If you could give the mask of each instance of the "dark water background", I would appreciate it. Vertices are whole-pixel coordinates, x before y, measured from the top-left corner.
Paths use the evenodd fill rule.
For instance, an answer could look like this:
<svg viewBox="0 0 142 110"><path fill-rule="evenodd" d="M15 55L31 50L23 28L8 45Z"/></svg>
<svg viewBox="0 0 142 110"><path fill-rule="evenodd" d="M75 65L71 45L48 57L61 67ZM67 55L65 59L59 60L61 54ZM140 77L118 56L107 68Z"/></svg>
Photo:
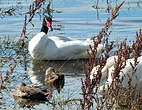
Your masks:
<svg viewBox="0 0 142 110"><path fill-rule="evenodd" d="M81 94L81 81L80 79L84 77L82 66L80 61L75 61L77 62L71 61L49 62L41 61L34 63L33 62L31 57L26 49L22 52L18 52L18 48L13 46L14 50L6 49L5 50L3 46L0 51L1 53L0 60L5 57L5 64L1 64L0 68L0 72L4 75L7 69L8 71L10 65L16 62L16 67L13 74L10 77L10 83L7 84L7 89L4 89L1 94L0 105L0 109L17 109L17 110L21 109L14 99L12 93L18 86L19 82L23 81L28 84L30 84L29 78L33 76L44 75L43 73L48 66L53 66L57 70L61 69L65 76L65 84L60 94L58 94L56 90L53 92L53 96L63 100L69 98L69 97L73 98L77 98L81 97L80 92ZM53 23L54 31L48 34L51 35L69 37L82 40L86 39L98 34L102 27L103 27L107 17L111 15L106 12L107 5L105 0L100 0L98 5L99 9L95 9L96 4L96 0L53 0L52 8L56 10L61 13L53 13L54 19L57 21ZM110 36L109 41L114 41L119 43L126 38L128 39L128 43L131 44L132 41L135 40L135 34L142 26L142 0L126 0L125 4L124 4L120 10L119 15L114 21L112 26L110 29L112 32ZM0 9L3 10L3 9L16 8L16 10L12 16L0 14L0 35L1 41L8 38L12 41L11 39L18 40L22 30L24 21L24 14L28 11L29 5L34 1L30 0L0 0ZM41 25L41 20L40 16L36 15L33 20L34 27L29 24L27 28L28 40L29 40L40 31ZM41 103L33 107L38 110L46 110L52 108L52 105L45 103ZM112 7L123 0L116 1L118 0L110 0L110 6ZM6 60L6 57L11 55L10 59ZM64 108L69 109L69 107L62 107ZM39 70L43 70L40 73ZM58 109L61 107L57 108Z"/></svg>

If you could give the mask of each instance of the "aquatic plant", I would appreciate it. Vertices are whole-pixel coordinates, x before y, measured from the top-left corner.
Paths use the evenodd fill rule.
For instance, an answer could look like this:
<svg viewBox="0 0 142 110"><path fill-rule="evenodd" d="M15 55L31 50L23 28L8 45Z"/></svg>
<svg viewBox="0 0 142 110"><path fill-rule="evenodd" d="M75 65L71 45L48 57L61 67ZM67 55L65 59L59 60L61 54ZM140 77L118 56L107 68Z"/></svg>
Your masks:
<svg viewBox="0 0 142 110"><path fill-rule="evenodd" d="M21 45L24 46L24 39L27 38L26 32L26 28L29 23L31 23L32 25L33 26L35 25L33 24L32 23L32 20L37 12L37 10L41 11L40 10L43 4L44 5L46 1L47 0L35 0L29 7L29 9L27 13L25 14L24 25L22 30L21 35L19 40ZM52 0L49 0L47 7L47 11L42 11L41 15L43 15L47 12L50 17L51 15L51 13L50 15L51 11L50 7Z"/></svg>
<svg viewBox="0 0 142 110"><path fill-rule="evenodd" d="M0 8L0 17L5 17L3 16L9 15L10 16L15 15L15 11L16 9L12 7L13 8L5 9Z"/></svg>
<svg viewBox="0 0 142 110"><path fill-rule="evenodd" d="M98 99L94 97L97 92L98 87L97 86L100 82L102 74L101 71L105 64L108 57L109 57L109 53L112 48L113 44L112 42L111 45L107 47L106 51L104 53L104 57L103 55L100 59L96 59L95 53L97 52L97 45L101 43L103 38L106 40L107 40L108 36L109 38L110 32L108 32L109 29L112 24L112 22L118 15L118 11L120 8L124 3L123 1L121 4L120 2L120 5L115 7L111 12L111 17L106 19L105 27L103 28L102 29L97 36L97 40L93 39L94 45L93 49L90 45L90 49L92 53L90 55L88 52L89 58L88 68L87 71L84 67L84 71L86 76L85 81L81 80L82 84L82 88L83 102L81 100L82 109L85 110L86 106L87 103L87 109L89 110L93 105L93 98L98 105L99 105L97 99L98 101ZM94 77L92 81L90 79L90 73L93 67L97 65L98 63L100 66L97 72L97 75L94 75ZM94 91L94 87L96 87L95 93Z"/></svg>
<svg viewBox="0 0 142 110"><path fill-rule="evenodd" d="M10 66L10 71L8 70L6 71L5 76L5 78L2 73L1 71L0 73L0 93L2 88L3 89L6 88L6 84L8 81L9 77L13 72L16 66L16 64L12 66Z"/></svg>
<svg viewBox="0 0 142 110"><path fill-rule="evenodd" d="M107 34L106 33L112 24L112 21L118 16L118 12L119 8L123 5L123 1L119 6L115 7L111 12L111 18L108 18L106 22L105 26L99 34L96 41L94 39L94 51L91 46L90 49L92 51L91 55L89 52L89 58L88 69L84 68L84 72L86 76L85 81L81 80L82 84L82 90L83 100L80 101L83 110L87 109L90 110L92 106L92 108L96 108L97 110L101 110L105 109L109 110L114 108L123 110L124 109L134 110L134 109L138 110L141 109L141 104L142 98L140 94L140 91L136 89L137 87L136 85L132 85L131 82L132 82L132 78L134 75L136 71L138 62L137 59L139 57L142 50L142 35L141 28L139 32L140 33L136 32L136 41L133 41L132 45L131 47L126 44L126 40L125 40L121 43L120 44L118 50L113 54L118 56L118 59L115 60L114 71L110 74L112 74L112 82L109 86L108 84L108 89L106 90L104 85L103 88L102 95L99 94L98 88L100 87L100 83L102 75L102 70L109 56L110 51L113 47L113 43L111 43L110 47L109 45L102 55L101 59L96 59L95 56L96 49L97 45L98 44L102 42L102 39L106 34L109 38L109 34ZM133 69L132 76L131 74L128 78L128 87L122 87L122 82L125 78L120 79L120 74L121 70L125 67L126 61L127 59L133 57L135 62L133 66L132 62L131 65ZM92 69L95 65L99 65L99 67L97 71L97 74L94 74L93 78L94 79L90 80L90 73ZM106 74L106 81L108 76Z"/></svg>
<svg viewBox="0 0 142 110"><path fill-rule="evenodd" d="M28 57L28 53L27 46L26 46L23 48L17 44L17 40L11 39L9 39L9 36L8 38L4 38L2 39L1 37L0 42L0 55L1 53L0 60L0 67L6 68L5 67L9 68L7 70L3 69L5 70L1 69L0 72L0 90L4 88L6 88L7 85L9 81L9 78L14 71L14 70L17 64L18 65L24 65L26 71L26 67L27 63L30 59L26 58Z"/></svg>

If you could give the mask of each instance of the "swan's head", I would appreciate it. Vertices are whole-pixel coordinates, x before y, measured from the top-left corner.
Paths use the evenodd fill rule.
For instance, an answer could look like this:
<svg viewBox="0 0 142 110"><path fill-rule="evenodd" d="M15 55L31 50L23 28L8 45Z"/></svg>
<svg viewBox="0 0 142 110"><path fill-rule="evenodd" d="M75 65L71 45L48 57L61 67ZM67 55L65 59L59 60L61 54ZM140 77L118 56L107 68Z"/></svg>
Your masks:
<svg viewBox="0 0 142 110"><path fill-rule="evenodd" d="M48 16L45 16L43 19L43 21L41 31L46 33L47 35L48 30L53 31L52 24L52 18Z"/></svg>

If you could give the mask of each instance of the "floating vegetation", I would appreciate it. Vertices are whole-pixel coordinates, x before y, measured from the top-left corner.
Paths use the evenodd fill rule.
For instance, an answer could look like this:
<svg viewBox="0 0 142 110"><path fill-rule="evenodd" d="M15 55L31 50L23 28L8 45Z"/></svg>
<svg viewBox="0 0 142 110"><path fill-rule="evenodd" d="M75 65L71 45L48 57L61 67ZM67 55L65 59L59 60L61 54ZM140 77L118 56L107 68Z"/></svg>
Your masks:
<svg viewBox="0 0 142 110"><path fill-rule="evenodd" d="M0 39L0 51L1 57L0 55L1 66L5 65L7 61L8 64L12 63L16 63L20 61L19 59L28 57L29 56L28 52L27 45L24 45L23 47L20 45L19 45L18 41L17 41L13 39L14 40L9 39L9 36L8 38L2 39ZM28 42L24 43L27 44L27 43ZM28 62L28 59L27 60Z"/></svg>
<svg viewBox="0 0 142 110"><path fill-rule="evenodd" d="M7 70L3 70L1 69L0 74L0 89L4 89L2 88L6 87L8 81L9 82L9 80L8 80L10 75L12 74L16 66L17 65L22 64L20 65L25 65L26 68L27 62L29 62L30 59L27 58L29 58L28 53L28 51L26 46L22 48L21 45L20 47L16 40L9 39L9 37L8 37L4 39L2 37L0 40L0 66L1 68L4 67L6 66L9 67L9 71L7 68Z"/></svg>
<svg viewBox="0 0 142 110"><path fill-rule="evenodd" d="M15 8L5 9L0 8L0 13L2 18L3 17L7 15L10 16L15 15L15 11L16 9Z"/></svg>

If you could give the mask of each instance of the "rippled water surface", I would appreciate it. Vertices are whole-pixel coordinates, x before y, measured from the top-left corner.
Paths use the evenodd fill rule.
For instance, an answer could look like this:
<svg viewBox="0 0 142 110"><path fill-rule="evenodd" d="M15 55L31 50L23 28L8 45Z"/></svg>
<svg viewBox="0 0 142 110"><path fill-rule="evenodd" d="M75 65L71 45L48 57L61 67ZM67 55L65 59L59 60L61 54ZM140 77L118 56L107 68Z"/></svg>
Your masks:
<svg viewBox="0 0 142 110"><path fill-rule="evenodd" d="M38 77L44 77L45 69L52 65L56 70L59 70L65 75L65 83L63 88L58 95L57 89L52 91L53 97L58 97L58 101L62 96L62 99L66 99L70 97L77 98L81 97L80 92L81 94L81 78L85 78L84 77L82 66L82 62L87 62L85 61L33 61L31 57L28 53L27 48L19 52L19 47L15 44L15 46L10 49L9 46L1 46L0 55L0 60L5 58L4 64L0 64L0 71L4 76L7 69L8 71L10 65L16 64L16 67L9 80L11 81L6 84L7 89L2 90L0 97L0 109L18 109L16 110L23 109L17 103L13 97L12 93L18 86L19 82L23 81L27 84L31 84L30 79L32 77L41 79ZM53 13L54 19L53 26L55 30L48 35L53 35L67 37L71 37L71 38L83 40L87 38L91 38L92 36L97 35L104 26L106 19L109 15L106 10L107 5L105 0L100 0L98 5L99 9L95 9L96 4L96 0L54 0L51 7L59 13ZM0 32L1 44L3 44L3 40L9 38L11 42L11 47L13 43L19 39L23 27L24 21L24 14L28 11L29 5L34 1L30 0L0 0ZM135 40L135 34L142 26L142 0L126 0L125 4L120 8L119 16L115 19L111 28L110 29L112 32L110 36L109 41L119 42L127 38L129 42ZM37 14L34 18L32 22L34 24L34 28L30 23L27 27L28 39L29 40L40 31L41 26L41 22L42 16L41 17ZM41 110L46 110L52 108L53 104L43 103L43 102L35 105L33 109ZM9 16L8 14L3 14L1 10L7 10L13 7L13 8L17 8L13 15ZM116 0L111 0L110 6L113 6L117 4ZM42 83L42 81L37 80L38 83ZM7 56L11 56L8 59ZM66 107L67 109L72 107Z"/></svg>

